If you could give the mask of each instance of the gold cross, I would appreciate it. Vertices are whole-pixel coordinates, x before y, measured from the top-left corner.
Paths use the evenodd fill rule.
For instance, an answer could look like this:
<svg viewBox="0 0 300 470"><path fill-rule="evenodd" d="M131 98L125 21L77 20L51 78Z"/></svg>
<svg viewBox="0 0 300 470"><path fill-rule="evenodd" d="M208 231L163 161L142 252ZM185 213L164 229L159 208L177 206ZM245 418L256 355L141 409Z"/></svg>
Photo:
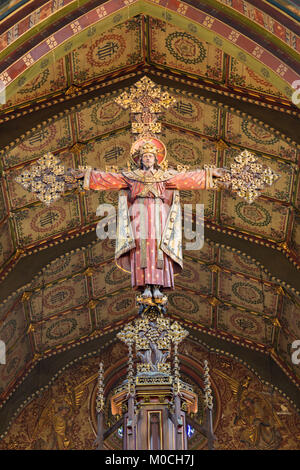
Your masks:
<svg viewBox="0 0 300 470"><path fill-rule="evenodd" d="M175 104L176 100L167 92L162 91L161 87L154 84L148 77L145 76L130 88L129 93L123 92L115 101L118 105L124 109L130 109L132 120L132 130L133 134L139 134L143 135L148 134L152 135L161 133L161 123L157 122L159 115L163 109L167 109L171 106Z"/></svg>

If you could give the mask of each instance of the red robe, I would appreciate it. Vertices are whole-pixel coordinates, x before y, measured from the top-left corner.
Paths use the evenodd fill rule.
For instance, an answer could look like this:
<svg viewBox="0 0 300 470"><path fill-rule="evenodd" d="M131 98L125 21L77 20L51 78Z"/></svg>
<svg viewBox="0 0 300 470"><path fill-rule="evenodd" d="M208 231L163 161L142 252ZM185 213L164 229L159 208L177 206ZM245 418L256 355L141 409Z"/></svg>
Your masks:
<svg viewBox="0 0 300 470"><path fill-rule="evenodd" d="M174 190L207 189L210 185L207 171L201 170L183 172L155 170L118 173L104 172L96 170L90 170L85 177L85 189L104 190L128 190L127 202L134 216L131 220L131 225L135 242L135 247L117 258L118 266L131 273L132 287L144 286L148 284L154 284L169 288L174 288L174 273L179 272L182 267L179 262L166 253L162 244L162 237L173 199ZM151 183L144 181L145 177L152 179ZM141 213L140 207L144 207ZM158 180L153 183L153 179Z"/></svg>

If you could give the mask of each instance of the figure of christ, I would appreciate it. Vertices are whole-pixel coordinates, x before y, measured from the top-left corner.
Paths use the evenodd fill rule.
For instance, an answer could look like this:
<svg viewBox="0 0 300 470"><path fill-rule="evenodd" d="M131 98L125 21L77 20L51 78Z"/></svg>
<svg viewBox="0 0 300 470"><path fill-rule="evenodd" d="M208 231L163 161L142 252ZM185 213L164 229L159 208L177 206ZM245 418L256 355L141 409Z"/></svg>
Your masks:
<svg viewBox="0 0 300 470"><path fill-rule="evenodd" d="M213 179L222 177L224 169L195 170L179 172L173 169L164 170L159 166L165 155L163 150L164 146L160 140L152 138L138 140L134 145L137 149L134 160L138 166L136 170L117 173L88 169L82 171L74 170L74 177L79 178L84 178L84 189L107 191L125 191L126 207L120 205L119 198L118 223L116 246L116 262L119 267L126 271L131 273L131 282L134 289L143 289L142 297L158 299L163 298L162 289L174 289L174 275L182 270L182 249L181 216L178 190L212 189L214 186Z"/></svg>

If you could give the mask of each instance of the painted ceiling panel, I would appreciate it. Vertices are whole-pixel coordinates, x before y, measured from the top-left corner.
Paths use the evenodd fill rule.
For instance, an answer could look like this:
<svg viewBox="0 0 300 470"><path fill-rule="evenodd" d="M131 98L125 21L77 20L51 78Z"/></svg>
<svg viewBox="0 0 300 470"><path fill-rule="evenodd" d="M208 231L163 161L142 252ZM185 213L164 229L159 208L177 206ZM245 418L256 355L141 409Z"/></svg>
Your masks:
<svg viewBox="0 0 300 470"><path fill-rule="evenodd" d="M218 152L214 144L211 142L196 135L190 135L173 130L166 129L163 134L164 140L168 153L168 161L171 167L173 164L176 168L176 164L187 165L193 168L203 167L205 164L210 165L217 165Z"/></svg>
<svg viewBox="0 0 300 470"><path fill-rule="evenodd" d="M68 81L66 65L66 58L62 58L51 64L46 58L41 65L41 72L19 89L15 95L4 104L3 109L13 107L15 107L24 103L34 102L42 97L45 98L63 90L67 88ZM22 78L20 78L19 85L22 85Z"/></svg>
<svg viewBox="0 0 300 470"><path fill-rule="evenodd" d="M180 190L181 202L183 204L204 204L204 215L211 220L216 220L217 205L218 201L218 196L217 192L205 190L201 191L189 190Z"/></svg>
<svg viewBox="0 0 300 470"><path fill-rule="evenodd" d="M74 272L83 272L87 266L86 255L85 251L79 249L78 251L68 254L62 256L58 258L51 262L43 272L41 276L37 276L32 280L31 285L34 289L41 287L44 287L48 284L53 283L58 280L72 276Z"/></svg>
<svg viewBox="0 0 300 470"><path fill-rule="evenodd" d="M96 215L97 208L101 204L113 204L116 208L117 206L119 194L117 191L107 191L103 192L98 191L88 192L89 193L84 195L84 209L85 223L88 224L92 223L101 219L100 215ZM105 216L104 212L102 216Z"/></svg>
<svg viewBox="0 0 300 470"><path fill-rule="evenodd" d="M129 111L124 110L113 100L118 96L117 92L100 98L93 104L84 105L81 110L76 113L76 123L77 137L79 141L85 141L97 136L111 132L116 129L124 127L128 125L130 119L129 115Z"/></svg>
<svg viewBox="0 0 300 470"><path fill-rule="evenodd" d="M265 280L270 280L270 276L262 270L262 269L250 256L246 256L241 253L236 253L229 250L225 248L219 248L218 262L221 266L230 270L234 270L237 269L237 271L246 275L250 275L258 280L264 279Z"/></svg>
<svg viewBox="0 0 300 470"><path fill-rule="evenodd" d="M228 80L228 84L232 86L244 89L244 88L252 92L257 92L268 95L273 95L277 97L285 97L282 93L268 81L269 72L266 68L264 71L265 79L258 75L247 66L240 61L230 57Z"/></svg>
<svg viewBox="0 0 300 470"><path fill-rule="evenodd" d="M203 247L199 250L195 250L189 251L191 250L184 249L184 253L186 257L188 256L193 258L194 259L199 259L203 261L209 262L213 262L215 255L216 250L218 250L212 245L214 244L204 243Z"/></svg>
<svg viewBox="0 0 300 470"><path fill-rule="evenodd" d="M279 294L276 291L275 286L268 286L267 284L263 284L257 280L246 278L238 274L224 272L220 272L218 280L218 296L222 301L230 303L234 305L239 305L255 312L263 314L267 316L276 316L277 307Z"/></svg>
<svg viewBox="0 0 300 470"><path fill-rule="evenodd" d="M86 307L81 309L77 309L63 315L58 318L51 319L46 325L42 324L39 324L34 327L33 336L36 352L41 353L49 349L52 349L59 345L71 342L90 334L92 331L92 327L90 313Z"/></svg>
<svg viewBox="0 0 300 470"><path fill-rule="evenodd" d="M87 144L81 153L81 164L103 169L113 165L126 168L127 166L128 157L132 143L132 138L129 130L124 130L115 134L103 137L96 141ZM128 125L128 120L126 124Z"/></svg>
<svg viewBox="0 0 300 470"><path fill-rule="evenodd" d="M283 300L282 312L280 317L280 321L284 330L296 340L300 337L300 319L298 314L299 308L299 304L298 299L296 299L285 296Z"/></svg>
<svg viewBox="0 0 300 470"><path fill-rule="evenodd" d="M81 224L80 203L78 195L71 194L58 201L49 207L39 204L32 207L23 209L12 214L15 228L18 245L22 247L30 245L42 240L44 240L56 234L70 230Z"/></svg>
<svg viewBox="0 0 300 470"><path fill-rule="evenodd" d="M254 151L263 152L270 155L279 155L286 160L297 161L299 154L299 150L296 145L291 144L276 135L275 136L273 131L265 127L246 117L241 117L233 113L227 113L225 129L225 138L231 142L254 150Z"/></svg>
<svg viewBox="0 0 300 470"><path fill-rule="evenodd" d="M300 218L298 215L295 219L292 233L292 237L291 242L293 250L294 250L299 258L300 254Z"/></svg>
<svg viewBox="0 0 300 470"><path fill-rule="evenodd" d="M73 144L73 138L71 116L68 115L55 122L45 125L31 133L30 137L22 139L22 142L4 154L3 163L5 169L40 157L47 152L51 152L63 149Z"/></svg>
<svg viewBox="0 0 300 470"><path fill-rule="evenodd" d="M119 25L103 34L100 38L93 37L97 30L90 29L91 39L81 46L76 50L71 52L71 81L76 85L89 81L97 77L108 73L143 61L142 36L142 17L138 17Z"/></svg>
<svg viewBox="0 0 300 470"><path fill-rule="evenodd" d="M0 316L1 322L4 322L6 318L6 316L9 312L10 310L14 308L15 305L19 303L19 300L21 296L21 293L17 291L17 292L12 293L5 301L1 303L0 308Z"/></svg>
<svg viewBox="0 0 300 470"><path fill-rule="evenodd" d="M99 267L93 274L91 277L92 293L93 298L101 297L117 291L124 288L130 288L130 275L117 267L114 263L110 263Z"/></svg>
<svg viewBox="0 0 300 470"><path fill-rule="evenodd" d="M218 328L223 331L228 332L231 334L269 346L272 345L274 332L274 327L272 323L266 319L250 313L246 312L243 310L233 308L226 305L217 306L218 310Z"/></svg>
<svg viewBox="0 0 300 470"><path fill-rule="evenodd" d="M164 121L182 128L190 130L200 134L215 137L219 135L222 127L221 116L222 116L221 109L215 105L209 104L201 101L201 96L196 97L191 94L179 92L175 90L172 90L172 95L176 100L176 105L165 111ZM167 91L166 87L163 89Z"/></svg>
<svg viewBox="0 0 300 470"><path fill-rule="evenodd" d="M151 18L150 21L149 42L150 48L150 62L169 67L178 70L209 78L219 82L224 82L223 71L224 53L218 48L205 42L200 41L192 35L165 22Z"/></svg>
<svg viewBox="0 0 300 470"><path fill-rule="evenodd" d="M110 239L106 239L101 241L102 242L98 241L87 251L87 258L90 266L96 265L101 263L107 260L111 260L114 259L115 247L115 240Z"/></svg>
<svg viewBox="0 0 300 470"><path fill-rule="evenodd" d="M290 213L290 209L275 202L271 205L266 201L262 199L252 203L251 205L233 196L223 192L221 196L221 201L220 220L221 224L230 227L234 227L241 231L260 236L266 239L273 240L276 242L281 242L285 240L288 232L288 225Z"/></svg>
<svg viewBox="0 0 300 470"><path fill-rule="evenodd" d="M86 277L83 275L78 275L69 280L67 280L48 286L44 289L35 291L35 292L30 298L29 309L30 319L34 322L39 322L56 315L60 312L68 310L78 306L87 302L89 297Z"/></svg>
<svg viewBox="0 0 300 470"><path fill-rule="evenodd" d="M98 330L101 330L111 324L113 325L117 322L127 319L131 316L136 316L136 297L135 293L131 290L116 294L106 298L98 300L95 310L95 325Z"/></svg>
<svg viewBox="0 0 300 470"><path fill-rule="evenodd" d="M206 300L202 298L197 294L188 293L184 291L177 290L177 292L173 292L169 294L168 299L168 311L171 315L175 315L182 318L183 317L187 320L193 324L197 325L201 325L210 328L212 325L212 307Z"/></svg>
<svg viewBox="0 0 300 470"><path fill-rule="evenodd" d="M7 351L14 347L15 343L23 336L26 331L28 327L24 306L25 305L21 302L16 305L17 306L3 318L1 318L0 336L1 340L5 343Z"/></svg>
<svg viewBox="0 0 300 470"><path fill-rule="evenodd" d="M191 260L192 261L185 261L184 268L176 278L176 284L178 286L196 291L199 295L212 295L213 291L213 275L211 270L204 264L200 264L196 262Z"/></svg>

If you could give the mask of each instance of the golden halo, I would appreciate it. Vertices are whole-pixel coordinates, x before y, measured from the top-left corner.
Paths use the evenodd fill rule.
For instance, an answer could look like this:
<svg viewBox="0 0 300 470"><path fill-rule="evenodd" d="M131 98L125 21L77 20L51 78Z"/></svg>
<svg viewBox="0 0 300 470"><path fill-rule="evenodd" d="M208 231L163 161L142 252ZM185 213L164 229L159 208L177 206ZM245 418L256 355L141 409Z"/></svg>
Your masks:
<svg viewBox="0 0 300 470"><path fill-rule="evenodd" d="M135 164L138 164L139 156L137 155L142 148L146 146L146 149L148 146L150 153L155 153L157 160L158 164L161 164L165 160L167 152L166 148L163 142L156 138L149 136L145 136L137 140L132 144L130 153L131 157Z"/></svg>

